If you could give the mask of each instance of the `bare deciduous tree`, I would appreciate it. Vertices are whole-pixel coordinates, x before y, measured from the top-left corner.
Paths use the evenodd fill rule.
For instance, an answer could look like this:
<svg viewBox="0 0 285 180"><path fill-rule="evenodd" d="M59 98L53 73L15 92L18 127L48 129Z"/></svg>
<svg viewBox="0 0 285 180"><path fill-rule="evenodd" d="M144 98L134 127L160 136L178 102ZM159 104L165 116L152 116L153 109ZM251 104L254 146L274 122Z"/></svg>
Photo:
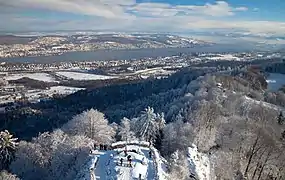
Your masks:
<svg viewBox="0 0 285 180"><path fill-rule="evenodd" d="M118 135L120 136L121 140L126 141L128 141L136 139L135 134L131 129L131 123L129 119L125 118L124 117L121 121L119 129L119 131Z"/></svg>
<svg viewBox="0 0 285 180"><path fill-rule="evenodd" d="M178 120L174 122L167 125L164 130L164 137L162 141L162 152L165 156L169 156L177 150L185 151L192 143L193 141L193 127L188 123L183 123L183 121L178 119Z"/></svg>
<svg viewBox="0 0 285 180"><path fill-rule="evenodd" d="M114 141L115 131L108 123L108 121L105 117L104 114L96 110L92 109L89 110L84 112L78 115L77 115L65 125L64 125L62 129L69 134L74 135L82 135L88 137L92 139L97 143L110 143Z"/></svg>

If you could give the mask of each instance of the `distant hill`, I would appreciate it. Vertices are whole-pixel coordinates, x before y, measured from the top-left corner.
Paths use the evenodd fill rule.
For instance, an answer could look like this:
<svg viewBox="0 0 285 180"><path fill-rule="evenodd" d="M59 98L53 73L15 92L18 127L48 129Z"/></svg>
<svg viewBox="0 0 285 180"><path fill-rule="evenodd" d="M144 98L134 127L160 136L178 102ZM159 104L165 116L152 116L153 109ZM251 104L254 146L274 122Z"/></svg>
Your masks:
<svg viewBox="0 0 285 180"><path fill-rule="evenodd" d="M4 45L19 44L26 44L30 42L35 39L37 38L35 37L26 37L22 36L6 35L0 35L0 45Z"/></svg>

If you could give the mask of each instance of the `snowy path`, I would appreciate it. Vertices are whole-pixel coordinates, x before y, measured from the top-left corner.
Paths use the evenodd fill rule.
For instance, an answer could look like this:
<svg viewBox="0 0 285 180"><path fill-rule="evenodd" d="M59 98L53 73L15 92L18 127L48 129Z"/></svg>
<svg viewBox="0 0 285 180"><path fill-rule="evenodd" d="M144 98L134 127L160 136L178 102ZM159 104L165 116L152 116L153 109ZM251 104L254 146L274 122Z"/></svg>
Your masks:
<svg viewBox="0 0 285 180"><path fill-rule="evenodd" d="M103 152L105 151L100 151L100 153L99 160L95 169L95 174L96 180L106 180L113 179L109 176L111 176L112 172L113 169L109 167L113 165L111 161L110 160L110 155L112 152L113 151L109 151Z"/></svg>
<svg viewBox="0 0 285 180"><path fill-rule="evenodd" d="M121 168L121 173L118 177L118 180L131 180L131 176L132 178L131 173L131 168L127 167L121 167L120 170Z"/></svg>
<svg viewBox="0 0 285 180"><path fill-rule="evenodd" d="M154 163L152 159L152 158L149 157L149 150L145 150L147 149L141 151L144 153L145 157L147 157L148 162L147 177L148 180L154 180L155 178L155 168Z"/></svg>

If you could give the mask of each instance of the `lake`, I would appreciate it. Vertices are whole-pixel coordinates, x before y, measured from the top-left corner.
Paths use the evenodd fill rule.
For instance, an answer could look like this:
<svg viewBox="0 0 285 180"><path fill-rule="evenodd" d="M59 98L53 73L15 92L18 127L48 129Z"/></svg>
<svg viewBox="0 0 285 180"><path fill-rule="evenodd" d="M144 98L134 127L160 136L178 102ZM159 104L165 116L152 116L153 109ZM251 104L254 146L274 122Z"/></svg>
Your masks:
<svg viewBox="0 0 285 180"><path fill-rule="evenodd" d="M276 73L270 73L266 80L268 84L268 89L271 91L277 91L282 87L285 85L285 76L284 74Z"/></svg>
<svg viewBox="0 0 285 180"><path fill-rule="evenodd" d="M180 53L203 52L237 52L248 51L248 48L242 46L238 46L228 45L222 44L224 45L205 46L201 47L185 48L166 48L148 49L144 49L110 50L100 50L85 52L68 52L61 55L53 56L26 57L6 58L0 58L0 62L15 62L13 63L19 62L24 63L22 62L33 63L40 63L63 62L86 61L104 60L133 59L137 59L147 57L167 56L176 55Z"/></svg>

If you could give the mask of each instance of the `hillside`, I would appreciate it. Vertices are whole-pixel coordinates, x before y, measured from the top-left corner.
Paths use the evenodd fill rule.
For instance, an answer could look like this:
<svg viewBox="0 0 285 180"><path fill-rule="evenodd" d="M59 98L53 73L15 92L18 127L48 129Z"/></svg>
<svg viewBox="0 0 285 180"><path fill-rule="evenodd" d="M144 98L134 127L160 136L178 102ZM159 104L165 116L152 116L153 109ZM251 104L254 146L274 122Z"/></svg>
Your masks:
<svg viewBox="0 0 285 180"><path fill-rule="evenodd" d="M105 179L116 178L124 180L133 179L139 178L140 174L142 179L154 180L157 177L161 176L160 180L161 179L166 179L166 168L162 172L161 166L156 162L159 162L161 158L160 156L152 156L157 150L152 147L150 148L148 142L138 141L133 141L127 142L122 141L111 144L112 150L105 151L96 149L91 151L90 160L86 163L86 167L82 169L83 171L79 173L76 179L80 179L81 180L86 179L90 179L90 175L95 177L97 179ZM131 155L131 163L129 163L127 156Z"/></svg>
<svg viewBox="0 0 285 180"><path fill-rule="evenodd" d="M111 148L113 143L119 141L144 140L151 143L153 155L162 160L160 164L166 179L232 179L239 180L243 179L260 180L275 179L280 180L284 179L284 161L285 119L283 115L285 104L285 94L281 91L270 91L266 79L266 74L260 66L251 66L223 71L213 67L195 68L186 68L166 79L156 80L149 80L138 83L113 86L90 90L80 91L67 97L44 103L40 103L17 108L1 117L6 118L6 126L14 134L22 139L29 139L33 137L29 142L21 141L13 159L9 166L12 172L21 178L26 179L33 177L46 177L46 179L57 179L65 176L65 179L73 179L79 176L83 178L89 170L89 162L94 162L99 156L98 167L93 173L101 178L105 175L104 161L108 161L112 153L114 159L110 160L110 172L116 172L114 176L120 175L119 171L127 175L118 179L130 179L133 169L118 167L114 164L121 155L115 152L119 149L114 148L106 151L94 151L90 156L90 150L94 150L94 144L104 144ZM144 152L150 151L149 147L142 148L143 153L132 154L134 159L138 160L137 165L151 174L155 171L154 165ZM139 161L145 157L148 161L144 167ZM37 136L36 133L46 130L50 131ZM23 155L31 151L37 152L28 156ZM19 169L25 164L30 164L24 169ZM154 179L148 173L148 179ZM138 145L131 148L138 149Z"/></svg>

